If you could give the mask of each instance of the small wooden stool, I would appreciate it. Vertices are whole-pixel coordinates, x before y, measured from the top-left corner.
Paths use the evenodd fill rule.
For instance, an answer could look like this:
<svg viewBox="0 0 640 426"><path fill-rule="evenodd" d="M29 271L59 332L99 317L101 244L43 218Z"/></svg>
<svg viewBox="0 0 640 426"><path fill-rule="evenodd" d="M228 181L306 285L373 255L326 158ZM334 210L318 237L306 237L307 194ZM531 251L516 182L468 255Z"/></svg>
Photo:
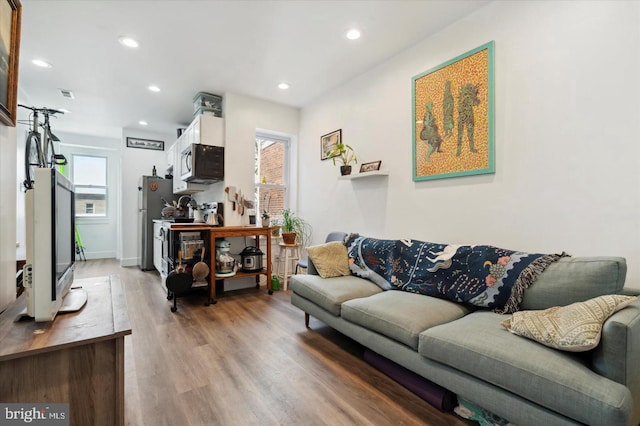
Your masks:
<svg viewBox="0 0 640 426"><path fill-rule="evenodd" d="M278 275L280 275L280 263L284 261L284 270L282 275L283 279L283 290L286 291L288 287L289 265L290 262L299 260L300 256L300 246L297 244L286 244L280 241L279 245L278 266ZM293 266L290 270L293 271Z"/></svg>

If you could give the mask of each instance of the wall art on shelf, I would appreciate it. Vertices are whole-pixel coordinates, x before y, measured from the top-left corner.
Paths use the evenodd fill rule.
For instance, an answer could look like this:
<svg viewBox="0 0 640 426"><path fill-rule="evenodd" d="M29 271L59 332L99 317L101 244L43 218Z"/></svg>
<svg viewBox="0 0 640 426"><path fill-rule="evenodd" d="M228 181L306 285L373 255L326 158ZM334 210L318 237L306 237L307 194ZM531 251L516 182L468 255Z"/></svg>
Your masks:
<svg viewBox="0 0 640 426"><path fill-rule="evenodd" d="M381 170L380 169L381 163L381 160L377 161L365 163L362 163L360 169L360 173L362 173Z"/></svg>
<svg viewBox="0 0 640 426"><path fill-rule="evenodd" d="M127 143L127 147L132 148L136 148L156 150L164 151L164 141L152 140L138 138L128 137L126 139Z"/></svg>
<svg viewBox="0 0 640 426"><path fill-rule="evenodd" d="M418 181L490 173L495 173L494 154L494 42L491 41L414 77L412 81L413 175L413 180Z"/></svg>
<svg viewBox="0 0 640 426"><path fill-rule="evenodd" d="M18 79L21 14L22 8L19 0L0 0L0 116L0 122L8 126L14 127L16 123L17 97Z"/></svg>
<svg viewBox="0 0 640 426"><path fill-rule="evenodd" d="M330 156L326 153L333 151L337 144L341 143L342 136L341 133L341 129L339 129L325 135L321 136L321 160L325 160L339 155L339 153Z"/></svg>

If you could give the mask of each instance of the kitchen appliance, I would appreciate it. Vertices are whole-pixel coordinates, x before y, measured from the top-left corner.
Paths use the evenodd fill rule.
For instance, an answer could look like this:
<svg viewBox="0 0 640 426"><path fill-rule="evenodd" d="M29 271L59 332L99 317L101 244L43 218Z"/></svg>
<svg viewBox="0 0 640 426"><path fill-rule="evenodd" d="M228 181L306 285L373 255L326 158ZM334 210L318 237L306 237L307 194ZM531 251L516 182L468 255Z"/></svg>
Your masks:
<svg viewBox="0 0 640 426"><path fill-rule="evenodd" d="M194 222L197 223L205 223L205 219L204 210L205 208L203 204L202 206L198 206L193 210L193 214Z"/></svg>
<svg viewBox="0 0 640 426"><path fill-rule="evenodd" d="M216 239L216 266L215 270L216 274L216 277L224 277L231 276L235 275L235 259L229 254L230 248L230 244L227 240L223 239Z"/></svg>
<svg viewBox="0 0 640 426"><path fill-rule="evenodd" d="M196 238L190 237L185 237L186 234L192 234L188 232L183 232L179 235L181 240L180 242L183 260L190 260L194 258L194 255L201 257L200 255L204 246L204 240L200 239L200 233L196 231L197 236Z"/></svg>
<svg viewBox="0 0 640 426"><path fill-rule="evenodd" d="M240 253L241 259L242 270L247 272L251 272L258 271L262 269L262 257L264 253L257 247L253 246L248 246Z"/></svg>
<svg viewBox="0 0 640 426"><path fill-rule="evenodd" d="M138 264L141 270L145 271L154 269L153 258L153 242L154 238L153 227L153 219L161 219L162 212L165 205L163 199L171 198L173 195L172 181L163 179L157 176L141 176L139 180L138 191L138 216L139 236L140 244L138 248Z"/></svg>
<svg viewBox="0 0 640 426"><path fill-rule="evenodd" d="M186 182L201 184L210 184L224 180L224 147L199 144L191 144L181 153L180 170L180 179Z"/></svg>

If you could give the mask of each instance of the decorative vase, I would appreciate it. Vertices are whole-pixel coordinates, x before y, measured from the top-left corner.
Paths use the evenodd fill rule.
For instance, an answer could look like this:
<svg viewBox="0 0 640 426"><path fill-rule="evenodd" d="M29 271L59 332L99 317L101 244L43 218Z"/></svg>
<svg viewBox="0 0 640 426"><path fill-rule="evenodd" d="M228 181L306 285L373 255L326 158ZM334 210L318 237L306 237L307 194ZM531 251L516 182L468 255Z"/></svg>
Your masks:
<svg viewBox="0 0 640 426"><path fill-rule="evenodd" d="M297 234L294 232L282 232L283 243L286 244L295 244Z"/></svg>
<svg viewBox="0 0 640 426"><path fill-rule="evenodd" d="M261 223L262 227L269 227L270 225L270 217L266 216L268 217L262 217L261 219Z"/></svg>
<svg viewBox="0 0 640 426"><path fill-rule="evenodd" d="M349 175L351 174L352 165L343 165L341 166L340 167L341 174L342 176Z"/></svg>

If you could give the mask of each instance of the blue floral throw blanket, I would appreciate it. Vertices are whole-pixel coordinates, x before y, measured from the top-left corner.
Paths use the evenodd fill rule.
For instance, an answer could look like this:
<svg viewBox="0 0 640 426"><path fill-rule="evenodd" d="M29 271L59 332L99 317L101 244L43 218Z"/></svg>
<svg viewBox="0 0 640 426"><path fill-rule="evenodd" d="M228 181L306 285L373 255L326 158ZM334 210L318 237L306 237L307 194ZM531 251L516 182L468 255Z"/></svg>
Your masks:
<svg viewBox="0 0 640 426"><path fill-rule="evenodd" d="M450 245L425 242L414 240L385 240L363 237L353 233L347 239L346 244L348 252L351 272L356 275L371 280L385 290L391 289L402 290L492 309L498 313L511 313L517 311L524 291L548 265L567 255L563 254L534 254L508 250L486 245Z"/></svg>

